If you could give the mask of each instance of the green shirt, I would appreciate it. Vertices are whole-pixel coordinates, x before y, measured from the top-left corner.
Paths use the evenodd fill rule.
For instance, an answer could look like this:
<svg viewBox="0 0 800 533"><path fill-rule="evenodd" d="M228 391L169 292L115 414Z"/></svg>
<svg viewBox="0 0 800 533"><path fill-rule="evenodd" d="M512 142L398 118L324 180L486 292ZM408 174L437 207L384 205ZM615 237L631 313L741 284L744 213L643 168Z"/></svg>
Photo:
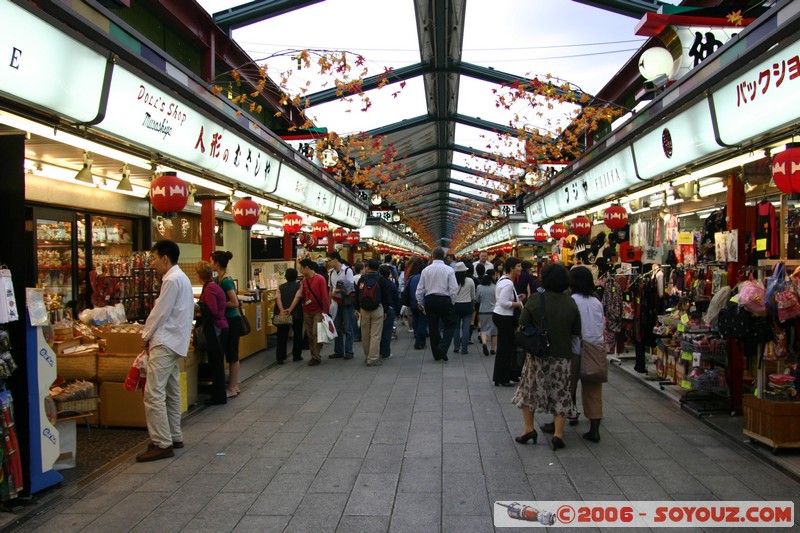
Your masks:
<svg viewBox="0 0 800 533"><path fill-rule="evenodd" d="M228 290L235 290L235 284L232 278L227 276L220 280L218 278L217 282L226 294L226 301L230 301L228 294ZM236 317L240 316L238 307L225 307L225 317L227 318Z"/></svg>
<svg viewBox="0 0 800 533"><path fill-rule="evenodd" d="M547 328L550 345L550 356L555 357L568 358L572 357L572 336L581 336L581 322L579 310L573 299L568 294L545 291L544 296L547 315ZM542 315L540 308L540 295L538 291L529 296L518 320L521 326L532 322L541 327Z"/></svg>

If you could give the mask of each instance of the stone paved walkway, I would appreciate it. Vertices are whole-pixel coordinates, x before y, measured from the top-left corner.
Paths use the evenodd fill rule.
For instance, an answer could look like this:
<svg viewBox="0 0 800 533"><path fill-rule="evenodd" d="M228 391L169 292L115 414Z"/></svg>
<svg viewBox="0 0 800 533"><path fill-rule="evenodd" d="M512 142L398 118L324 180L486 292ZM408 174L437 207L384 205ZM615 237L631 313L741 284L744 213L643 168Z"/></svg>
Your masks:
<svg viewBox="0 0 800 533"><path fill-rule="evenodd" d="M185 429L186 446L171 459L138 465L131 459L79 491L73 491L49 511L21 526L18 531L169 532L481 532L493 532L492 503L496 500L729 500L790 499L800 504L800 485L736 446L669 401L642 386L620 369L614 369L604 390L605 414L601 444L591 444L580 438L589 422L567 428L566 449L553 453L541 433L538 445L518 445L512 438L522 432L521 414L510 402L514 388L495 388L491 382L493 358L479 355L479 345L471 346L469 355L451 354L449 363L434 362L429 351L414 351L410 335L400 326L400 339L393 343L394 356L380 367L366 368L360 356L350 361L324 359L322 366L310 367L298 363L272 367L247 381L240 396L225 406L210 407L193 418Z"/></svg>

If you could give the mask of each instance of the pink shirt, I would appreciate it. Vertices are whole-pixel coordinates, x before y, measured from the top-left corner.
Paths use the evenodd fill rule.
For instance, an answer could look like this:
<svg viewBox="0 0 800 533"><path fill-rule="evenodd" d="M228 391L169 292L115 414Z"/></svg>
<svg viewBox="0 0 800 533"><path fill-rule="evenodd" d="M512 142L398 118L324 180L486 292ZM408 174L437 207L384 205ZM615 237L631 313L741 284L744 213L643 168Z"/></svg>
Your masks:
<svg viewBox="0 0 800 533"><path fill-rule="evenodd" d="M217 284L213 282L206 282L204 286L200 301L207 305L214 319L214 325L221 329L228 329L228 322L225 316L225 305L227 298L222 288Z"/></svg>

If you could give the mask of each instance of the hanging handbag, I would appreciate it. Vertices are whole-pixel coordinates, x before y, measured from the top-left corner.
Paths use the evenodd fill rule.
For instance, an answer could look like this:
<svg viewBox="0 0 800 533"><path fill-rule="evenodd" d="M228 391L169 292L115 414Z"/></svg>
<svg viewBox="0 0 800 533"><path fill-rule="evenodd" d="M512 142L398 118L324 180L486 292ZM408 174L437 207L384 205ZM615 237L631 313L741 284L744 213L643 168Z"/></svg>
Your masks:
<svg viewBox="0 0 800 533"><path fill-rule="evenodd" d="M240 333L240 337L246 336L251 333L252 330L251 325L249 320L243 312L242 307L241 301L239 301L239 311L241 323Z"/></svg>
<svg viewBox="0 0 800 533"><path fill-rule="evenodd" d="M765 291L764 287L759 281L755 280L752 278L742 283L739 292L739 305L751 313L762 314L766 312L765 301Z"/></svg>
<svg viewBox="0 0 800 533"><path fill-rule="evenodd" d="M209 348L209 344L207 338L205 334L204 328L202 323L198 321L194 328L194 349L200 351L207 351Z"/></svg>
<svg viewBox="0 0 800 533"><path fill-rule="evenodd" d="M588 382L599 383L604 383L608 381L608 362L605 347L600 345L596 345L582 340L581 347L581 356L580 379Z"/></svg>
<svg viewBox="0 0 800 533"><path fill-rule="evenodd" d="M795 318L800 316L800 302L793 282L786 282L784 289L775 295L775 299L778 313L778 317L781 322Z"/></svg>
<svg viewBox="0 0 800 533"><path fill-rule="evenodd" d="M542 326L540 327L533 323L526 324L518 329L515 335L515 342L516 346L536 357L545 357L549 355L549 348L550 344L547 329L547 324L544 289L538 289L540 297L540 305L542 313Z"/></svg>

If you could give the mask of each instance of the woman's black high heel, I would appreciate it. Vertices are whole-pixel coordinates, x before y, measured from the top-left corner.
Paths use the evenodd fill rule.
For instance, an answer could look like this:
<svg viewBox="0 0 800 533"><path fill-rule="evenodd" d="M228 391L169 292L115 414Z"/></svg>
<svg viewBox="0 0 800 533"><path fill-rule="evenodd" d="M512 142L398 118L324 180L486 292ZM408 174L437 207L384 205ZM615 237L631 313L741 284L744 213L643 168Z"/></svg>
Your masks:
<svg viewBox="0 0 800 533"><path fill-rule="evenodd" d="M554 451L561 448L565 448L565 444L563 440L561 438L554 436L551 440L551 444L552 448Z"/></svg>
<svg viewBox="0 0 800 533"><path fill-rule="evenodd" d="M535 429L532 431L527 433L521 436L515 437L516 442L523 444L527 444L528 440L532 440L534 445L537 443L538 435Z"/></svg>

